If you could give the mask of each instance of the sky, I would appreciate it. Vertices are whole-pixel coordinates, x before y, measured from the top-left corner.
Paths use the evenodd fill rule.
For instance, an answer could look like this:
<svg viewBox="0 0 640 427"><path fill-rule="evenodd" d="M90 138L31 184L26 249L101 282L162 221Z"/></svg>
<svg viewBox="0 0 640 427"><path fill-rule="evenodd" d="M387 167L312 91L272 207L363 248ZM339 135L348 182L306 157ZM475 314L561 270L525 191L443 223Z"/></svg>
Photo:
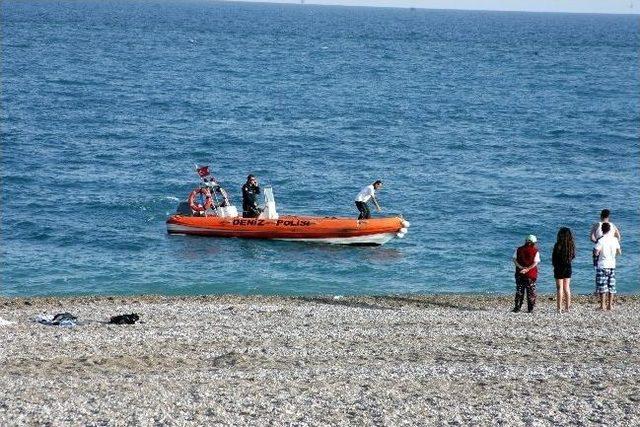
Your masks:
<svg viewBox="0 0 640 427"><path fill-rule="evenodd" d="M401 7L408 7L438 9L485 10L549 12L594 13L640 14L640 0L304 0L305 4L339 5L358 6ZM259 1L277 3L301 3L301 0L238 0L242 1Z"/></svg>

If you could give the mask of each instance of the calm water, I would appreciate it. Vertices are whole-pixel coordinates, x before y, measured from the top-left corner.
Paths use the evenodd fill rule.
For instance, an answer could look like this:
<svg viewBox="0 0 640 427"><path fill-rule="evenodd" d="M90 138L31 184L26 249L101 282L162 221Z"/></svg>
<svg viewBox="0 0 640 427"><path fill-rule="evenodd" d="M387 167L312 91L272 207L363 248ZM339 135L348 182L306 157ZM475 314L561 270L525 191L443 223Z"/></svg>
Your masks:
<svg viewBox="0 0 640 427"><path fill-rule="evenodd" d="M329 294L441 292L512 292L513 283L511 255L527 233L538 234L543 261L539 290L555 290L549 257L559 225L574 229L578 246L573 285L577 292L593 291L588 228L603 207L612 208L612 220L623 231L623 254L618 263L618 288L624 292L638 292L640 256L638 17L624 16L469 12L191 2L6 2L2 2L1 77L2 89L2 295L171 293L176 294L247 293L273 294ZM353 199L360 188L378 178L386 181L380 200L387 213L403 213L413 224L406 238L378 248L358 248L275 242L167 236L164 221L197 182L192 163L208 164L239 205L240 186L250 171L273 187L280 212L356 216Z"/></svg>

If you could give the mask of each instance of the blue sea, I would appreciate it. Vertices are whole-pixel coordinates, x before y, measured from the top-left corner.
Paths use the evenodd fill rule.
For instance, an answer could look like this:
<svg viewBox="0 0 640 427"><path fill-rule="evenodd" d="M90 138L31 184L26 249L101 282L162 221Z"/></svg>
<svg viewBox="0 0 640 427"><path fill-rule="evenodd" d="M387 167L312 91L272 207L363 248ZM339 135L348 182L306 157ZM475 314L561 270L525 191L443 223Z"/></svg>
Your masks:
<svg viewBox="0 0 640 427"><path fill-rule="evenodd" d="M572 284L573 292L590 293L595 289L588 229L606 207L623 236L617 272L618 291L637 294L640 282L640 234L638 16L486 12L183 1L3 1L1 5L2 277L0 296L104 294L299 294L512 293L514 285L511 255L527 233L537 234L542 258L538 292L555 292L550 257L558 227L571 227L578 247ZM176 236L166 234L165 220L198 182L193 164L207 165L240 206L240 188L249 172L273 188L280 214L357 216L353 197L376 178L385 181L380 200L385 214L401 214L412 223L408 234L381 247L344 247L315 244Z"/></svg>

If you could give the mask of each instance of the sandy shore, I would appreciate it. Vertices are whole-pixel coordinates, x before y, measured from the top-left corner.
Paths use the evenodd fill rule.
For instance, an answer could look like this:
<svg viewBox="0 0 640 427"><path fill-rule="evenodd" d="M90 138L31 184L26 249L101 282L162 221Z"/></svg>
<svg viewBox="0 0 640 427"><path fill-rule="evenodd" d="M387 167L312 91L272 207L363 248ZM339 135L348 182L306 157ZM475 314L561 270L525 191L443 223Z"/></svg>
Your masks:
<svg viewBox="0 0 640 427"><path fill-rule="evenodd" d="M458 425L639 425L640 413L640 297L623 297L614 312L597 312L592 298L578 297L570 314L557 315L550 297L540 297L536 314L510 313L511 297L442 296L408 296L375 298L194 297L186 298L147 297L12 299L0 298L0 318L16 323L0 327L0 425ZM37 324L32 320L37 314L67 311L76 315L85 323L69 329ZM137 312L144 323L121 326L100 323L112 315Z"/></svg>

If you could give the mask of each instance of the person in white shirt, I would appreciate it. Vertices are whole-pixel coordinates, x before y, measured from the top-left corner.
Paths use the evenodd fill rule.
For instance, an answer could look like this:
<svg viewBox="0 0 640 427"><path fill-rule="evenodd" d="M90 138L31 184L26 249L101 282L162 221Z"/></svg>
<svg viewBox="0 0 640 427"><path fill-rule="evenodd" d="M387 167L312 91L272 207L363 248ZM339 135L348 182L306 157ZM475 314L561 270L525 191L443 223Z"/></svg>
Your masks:
<svg viewBox="0 0 640 427"><path fill-rule="evenodd" d="M605 311L605 295L607 295L606 300L606 309L611 310L613 306L613 299L616 292L615 267L616 269L616 255L621 254L621 249L619 241L615 236L610 223L604 222L601 227L603 235L598 240L594 248L594 252L597 258L596 275L596 291L600 297L600 308Z"/></svg>
<svg viewBox="0 0 640 427"><path fill-rule="evenodd" d="M614 224L609 221L610 213L610 209L602 209L600 216L600 221L592 225L590 232L590 238L593 243L597 243L599 238L603 237L602 224L609 223L613 232L613 236L620 240L621 240L621 235L619 230Z"/></svg>
<svg viewBox="0 0 640 427"><path fill-rule="evenodd" d="M375 195L376 191L379 191L382 187L382 181L376 180L374 183L365 187L360 191L355 200L356 207L357 207L360 213L358 218L359 220L371 218L371 214L367 202L371 199L379 213L381 209Z"/></svg>

